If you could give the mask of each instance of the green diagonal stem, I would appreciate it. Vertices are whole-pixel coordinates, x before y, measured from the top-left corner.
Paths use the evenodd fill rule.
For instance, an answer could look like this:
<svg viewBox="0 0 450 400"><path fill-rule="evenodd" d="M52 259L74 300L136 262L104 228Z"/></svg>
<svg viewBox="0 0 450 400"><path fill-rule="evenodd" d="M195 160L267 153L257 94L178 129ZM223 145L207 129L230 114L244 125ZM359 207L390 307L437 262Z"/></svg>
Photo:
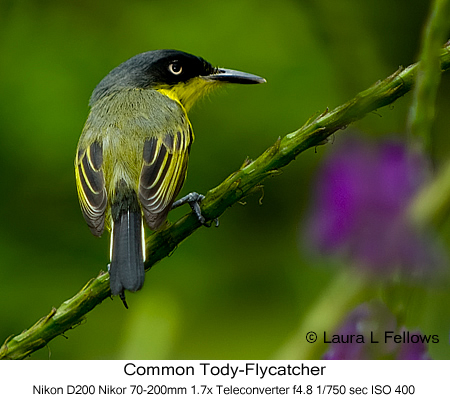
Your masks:
<svg viewBox="0 0 450 400"><path fill-rule="evenodd" d="M353 99L331 111L327 110L321 114L310 119L299 129L281 138L254 161L247 160L239 170L233 173L219 185L208 192L202 203L202 213L209 221L219 217L228 208L258 188L266 177L275 175L304 151L321 144L333 133L344 128L356 120L363 118L366 114L392 103L412 89L414 83L418 65L414 64L404 69L400 69L390 76L357 95ZM43 347L54 338L75 327L84 319L85 315L110 295L108 274L103 272L98 276L90 280L76 295L61 304L58 308L54 308L31 327L18 335L8 337L0 349L0 359L21 359ZM156 232L148 238L146 247L147 253L146 269L149 270L153 265L173 252L179 244L201 226L193 214L188 214L160 231ZM441 70L450 70L450 44L441 51Z"/></svg>

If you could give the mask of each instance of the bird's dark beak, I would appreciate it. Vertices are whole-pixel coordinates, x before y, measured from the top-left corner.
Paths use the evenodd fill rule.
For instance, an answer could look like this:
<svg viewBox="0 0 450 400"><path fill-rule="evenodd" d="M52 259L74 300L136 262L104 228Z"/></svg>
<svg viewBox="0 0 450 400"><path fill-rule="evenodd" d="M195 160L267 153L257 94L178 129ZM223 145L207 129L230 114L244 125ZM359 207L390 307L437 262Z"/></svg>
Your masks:
<svg viewBox="0 0 450 400"><path fill-rule="evenodd" d="M239 71L228 69L218 68L214 73L203 77L201 77L207 81L211 81L227 83L250 84L254 84L265 83L266 79L255 75Z"/></svg>

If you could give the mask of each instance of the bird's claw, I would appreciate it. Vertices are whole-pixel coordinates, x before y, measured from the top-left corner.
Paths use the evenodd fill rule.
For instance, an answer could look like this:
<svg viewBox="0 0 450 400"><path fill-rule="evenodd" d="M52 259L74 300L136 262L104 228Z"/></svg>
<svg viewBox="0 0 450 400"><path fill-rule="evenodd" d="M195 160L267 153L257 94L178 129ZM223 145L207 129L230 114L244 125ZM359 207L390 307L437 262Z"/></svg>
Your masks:
<svg viewBox="0 0 450 400"><path fill-rule="evenodd" d="M207 222L201 212L200 203L205 197L205 196L196 192L192 192L173 203L172 208L173 209L187 203L189 204L193 212L196 216L199 222L203 225L210 228L213 222L217 228L219 225L219 221L217 217L212 221Z"/></svg>
<svg viewBox="0 0 450 400"><path fill-rule="evenodd" d="M219 227L219 219L217 218L213 219L215 220L209 221L203 224L206 227L210 228L213 224L214 222L214 225L216 228Z"/></svg>

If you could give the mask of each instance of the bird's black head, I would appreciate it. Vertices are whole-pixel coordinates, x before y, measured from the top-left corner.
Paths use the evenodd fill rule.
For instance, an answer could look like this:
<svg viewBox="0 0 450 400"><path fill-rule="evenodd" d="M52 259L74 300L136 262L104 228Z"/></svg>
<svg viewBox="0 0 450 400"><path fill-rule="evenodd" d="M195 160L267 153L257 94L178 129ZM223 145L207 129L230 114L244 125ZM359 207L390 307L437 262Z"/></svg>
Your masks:
<svg viewBox="0 0 450 400"><path fill-rule="evenodd" d="M207 76L215 73L217 69L213 67L210 63L201 58L181 51L173 50L158 50L141 54L130 59L129 61L133 60L142 56L144 63L148 63L145 69L145 73L150 79L150 87L156 87L165 85L170 86L188 82L192 78L203 76Z"/></svg>
<svg viewBox="0 0 450 400"><path fill-rule="evenodd" d="M222 83L261 83L266 81L262 78L237 71L216 68L202 58L178 50L157 50L139 54L124 62L110 72L98 85L91 96L90 105L107 95L123 90L134 89L155 89L179 102L188 108L209 88Z"/></svg>
<svg viewBox="0 0 450 400"><path fill-rule="evenodd" d="M119 90L138 88L144 89L151 88L168 87L176 85L180 83L185 83L195 77L212 75L216 69L209 63L201 58L181 51L173 50L157 50L139 54L127 60L114 69L98 84L93 93L91 99L91 104L104 96Z"/></svg>

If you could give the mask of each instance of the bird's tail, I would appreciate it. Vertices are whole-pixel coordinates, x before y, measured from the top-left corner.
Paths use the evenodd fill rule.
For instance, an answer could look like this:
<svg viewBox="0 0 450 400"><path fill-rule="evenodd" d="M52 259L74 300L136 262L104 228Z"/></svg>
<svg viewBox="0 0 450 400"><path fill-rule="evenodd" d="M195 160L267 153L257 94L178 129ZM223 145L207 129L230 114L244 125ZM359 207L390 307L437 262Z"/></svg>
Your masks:
<svg viewBox="0 0 450 400"><path fill-rule="evenodd" d="M142 216L135 191L130 191L124 194L119 201L111 206L113 224L111 232L111 261L109 273L110 273L110 286L112 295L120 295L126 307L124 294L124 290L128 290L133 292L142 288L144 281L145 274L144 265L144 248L143 223Z"/></svg>

